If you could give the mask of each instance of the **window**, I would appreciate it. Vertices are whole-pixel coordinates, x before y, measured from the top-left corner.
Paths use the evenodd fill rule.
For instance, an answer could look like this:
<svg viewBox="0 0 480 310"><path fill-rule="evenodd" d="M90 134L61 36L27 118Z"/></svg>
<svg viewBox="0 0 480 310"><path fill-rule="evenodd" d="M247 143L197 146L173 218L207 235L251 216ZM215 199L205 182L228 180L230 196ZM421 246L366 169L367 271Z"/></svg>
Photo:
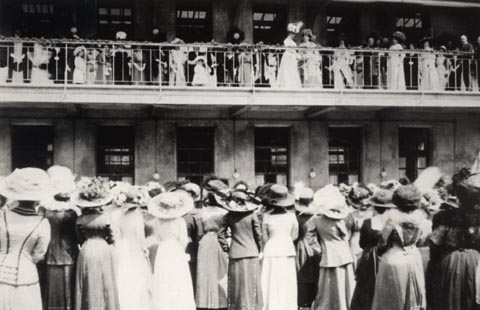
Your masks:
<svg viewBox="0 0 480 310"><path fill-rule="evenodd" d="M131 8L125 7L98 7L98 34L99 38L104 39L115 39L115 34L119 31L123 31L127 33L127 39L132 39L133 31L133 12Z"/></svg>
<svg viewBox="0 0 480 310"><path fill-rule="evenodd" d="M48 3L22 3L21 6L21 25L25 25L25 36L43 37L51 37L53 33L55 33L54 21L55 5Z"/></svg>
<svg viewBox="0 0 480 310"><path fill-rule="evenodd" d="M214 173L214 127L179 127L177 130L177 175L180 180L184 180L187 179L194 183L201 184L205 175L210 175Z"/></svg>
<svg viewBox="0 0 480 310"><path fill-rule="evenodd" d="M399 128L399 168L401 177L406 176L413 182L421 172L429 166L430 146L429 142L430 140L430 133L428 128Z"/></svg>
<svg viewBox="0 0 480 310"><path fill-rule="evenodd" d="M99 176L102 176L114 181L124 181L133 184L134 178L134 127L128 126L103 126L98 127L97 136L97 172Z"/></svg>
<svg viewBox="0 0 480 310"><path fill-rule="evenodd" d="M400 16L396 17L396 29L405 33L408 42L414 42L416 45L426 34L426 32L429 28L428 21L425 15L421 13L416 13L414 14L407 14Z"/></svg>
<svg viewBox="0 0 480 310"><path fill-rule="evenodd" d="M253 34L255 43L262 42L266 44L273 44L282 43L286 36L287 20L287 16L285 7L272 5L274 6L255 6L253 14Z"/></svg>
<svg viewBox="0 0 480 310"><path fill-rule="evenodd" d="M327 9L326 23L327 25L327 42L328 46L337 47L339 42L338 39L341 34L343 34L347 36L346 42L347 46L355 45L359 43L359 37L358 16L358 12L354 10L347 8L331 8Z"/></svg>
<svg viewBox="0 0 480 310"><path fill-rule="evenodd" d="M187 42L210 42L212 38L211 9L209 6L192 5L190 6L178 6L176 12L176 36Z"/></svg>
<svg viewBox="0 0 480 310"><path fill-rule="evenodd" d="M12 168L14 169L18 168L33 167L44 169L47 169L53 165L54 137L53 126L12 126Z"/></svg>
<svg viewBox="0 0 480 310"><path fill-rule="evenodd" d="M361 150L362 132L361 128L339 127L329 127L329 170L330 182L334 184L344 183L347 184L351 184L360 180L361 174L360 168L361 162Z"/></svg>
<svg viewBox="0 0 480 310"><path fill-rule="evenodd" d="M258 186L265 183L278 183L288 186L289 158L289 137L290 131L288 127L261 128L255 128L254 138L255 152L255 172Z"/></svg>

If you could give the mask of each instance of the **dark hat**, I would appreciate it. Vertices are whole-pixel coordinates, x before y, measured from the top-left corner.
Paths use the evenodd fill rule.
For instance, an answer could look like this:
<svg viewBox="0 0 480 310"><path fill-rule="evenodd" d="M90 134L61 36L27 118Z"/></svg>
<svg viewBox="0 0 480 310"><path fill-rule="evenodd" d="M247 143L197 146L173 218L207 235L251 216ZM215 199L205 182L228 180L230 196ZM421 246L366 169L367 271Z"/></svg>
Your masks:
<svg viewBox="0 0 480 310"><path fill-rule="evenodd" d="M461 204L461 206L468 207L472 207L480 203L480 173L470 175L467 179L459 183L456 190L457 197Z"/></svg>
<svg viewBox="0 0 480 310"><path fill-rule="evenodd" d="M407 41L406 40L406 37L404 33L400 31L395 31L392 35L392 37L397 39L403 42Z"/></svg>
<svg viewBox="0 0 480 310"><path fill-rule="evenodd" d="M393 191L384 189L379 189L369 200L368 198L368 202L371 206L381 208L396 208L396 205L392 203L393 193Z"/></svg>
<svg viewBox="0 0 480 310"><path fill-rule="evenodd" d="M314 36L313 31L310 29L305 29L301 32L302 36L309 36L311 38L315 37Z"/></svg>
<svg viewBox="0 0 480 310"><path fill-rule="evenodd" d="M392 202L402 211L407 212L412 211L419 208L421 203L422 198L422 194L418 188L412 184L404 185L399 187L393 194L392 198Z"/></svg>
<svg viewBox="0 0 480 310"><path fill-rule="evenodd" d="M241 213L246 212L250 212L258 209L259 205L254 203L253 203L251 195L246 191L242 190L234 190L231 194L230 199L227 203L220 205L225 209L230 212L237 212Z"/></svg>
<svg viewBox="0 0 480 310"><path fill-rule="evenodd" d="M352 188L347 197L347 200L348 204L356 208L360 207L361 206L363 201L367 199L371 196L371 194L370 190L362 185L360 185Z"/></svg>
<svg viewBox="0 0 480 310"><path fill-rule="evenodd" d="M295 197L291 194L289 192L287 187L282 185L276 184L270 188L270 189L267 195L266 200L267 204L272 206L285 208L288 207L293 206L295 203Z"/></svg>

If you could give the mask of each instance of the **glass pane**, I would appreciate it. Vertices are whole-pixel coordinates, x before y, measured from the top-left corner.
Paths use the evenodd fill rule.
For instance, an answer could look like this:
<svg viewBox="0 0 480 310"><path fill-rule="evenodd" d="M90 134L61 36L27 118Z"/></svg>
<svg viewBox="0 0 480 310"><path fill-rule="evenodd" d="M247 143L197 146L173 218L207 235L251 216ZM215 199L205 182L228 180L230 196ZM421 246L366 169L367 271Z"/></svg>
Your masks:
<svg viewBox="0 0 480 310"><path fill-rule="evenodd" d="M417 160L417 166L419 169L422 168L426 168L427 166L427 158L425 157L419 157Z"/></svg>
<svg viewBox="0 0 480 310"><path fill-rule="evenodd" d="M108 15L108 9L106 8L99 8L99 15Z"/></svg>
<svg viewBox="0 0 480 310"><path fill-rule="evenodd" d="M253 20L255 21L259 21L263 19L262 16L263 18L263 13L254 13L253 16Z"/></svg>
<svg viewBox="0 0 480 310"><path fill-rule="evenodd" d="M132 13L131 9L124 9L124 15L127 16L131 16L132 14Z"/></svg>
<svg viewBox="0 0 480 310"><path fill-rule="evenodd" d="M111 11L111 15L116 16L120 16L121 14L121 9L117 8L112 8Z"/></svg>

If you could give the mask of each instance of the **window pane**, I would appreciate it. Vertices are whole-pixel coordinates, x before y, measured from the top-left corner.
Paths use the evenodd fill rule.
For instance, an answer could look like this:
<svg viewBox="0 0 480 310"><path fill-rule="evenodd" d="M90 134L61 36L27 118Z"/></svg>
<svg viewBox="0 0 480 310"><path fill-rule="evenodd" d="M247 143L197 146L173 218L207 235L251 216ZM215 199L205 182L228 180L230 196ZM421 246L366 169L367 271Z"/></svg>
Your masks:
<svg viewBox="0 0 480 310"><path fill-rule="evenodd" d="M98 174L112 180L120 180L123 178L133 178L134 172L134 128L127 126L102 126L97 128L97 166Z"/></svg>
<svg viewBox="0 0 480 310"><path fill-rule="evenodd" d="M37 167L37 168L46 169L50 167L53 163L54 145L53 126L12 126L12 168Z"/></svg>
<svg viewBox="0 0 480 310"><path fill-rule="evenodd" d="M255 128L254 137L255 135L255 171L258 178L263 178L261 183L257 181L257 185L266 182L278 182L281 184L287 184L289 168L289 128Z"/></svg>
<svg viewBox="0 0 480 310"><path fill-rule="evenodd" d="M399 128L399 160L400 158L399 166L400 172L407 176L412 181L416 179L421 170L427 167L429 163L430 150L429 147L429 128Z"/></svg>
<svg viewBox="0 0 480 310"><path fill-rule="evenodd" d="M356 181L360 179L360 165L362 130L359 128L351 128L331 127L329 130L329 172L331 180L336 180L335 184L343 182L351 184L353 179Z"/></svg>
<svg viewBox="0 0 480 310"><path fill-rule="evenodd" d="M214 127L179 127L177 130L177 173L179 177L184 177L188 178L192 181L193 179L200 180L203 176L214 173Z"/></svg>

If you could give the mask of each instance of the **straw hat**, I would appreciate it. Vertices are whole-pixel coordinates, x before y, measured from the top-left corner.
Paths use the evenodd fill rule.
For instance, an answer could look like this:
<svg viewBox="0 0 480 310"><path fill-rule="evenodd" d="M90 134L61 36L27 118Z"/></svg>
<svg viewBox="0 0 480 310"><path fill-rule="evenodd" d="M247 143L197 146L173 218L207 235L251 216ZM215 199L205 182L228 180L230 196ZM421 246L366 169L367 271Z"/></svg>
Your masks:
<svg viewBox="0 0 480 310"><path fill-rule="evenodd" d="M86 50L84 46L79 46L75 48L73 52L73 54L75 57L79 55L81 51L85 51Z"/></svg>
<svg viewBox="0 0 480 310"><path fill-rule="evenodd" d="M406 37L404 33L400 31L395 31L392 35L393 38L397 39L402 42L405 42L406 41Z"/></svg>
<svg viewBox="0 0 480 310"><path fill-rule="evenodd" d="M20 169L16 169L1 182L0 187L0 195L1 195L11 200L26 201L39 201L51 198L54 194L49 176L44 170L36 168L24 168Z"/></svg>
<svg viewBox="0 0 480 310"><path fill-rule="evenodd" d="M282 185L276 184L274 184L270 189L267 195L266 200L267 204L271 206L283 208L285 208L296 205L295 204L295 197L291 194L289 192L287 187Z"/></svg>
<svg viewBox="0 0 480 310"><path fill-rule="evenodd" d="M201 188L197 184L189 182L190 183L183 184L179 189L184 191L191 195L194 202L196 202L200 201L201 197Z"/></svg>
<svg viewBox="0 0 480 310"><path fill-rule="evenodd" d="M392 198L392 202L401 210L407 212L412 211L419 208L421 204L422 198L422 194L420 190L413 184L405 185L398 188L393 194Z"/></svg>
<svg viewBox="0 0 480 310"><path fill-rule="evenodd" d="M185 215L189 212L194 208L194 200L187 194L180 191L176 192L166 192L159 195L150 200L148 204L148 209L149 213L158 218L165 219L173 219L181 217Z"/></svg>
<svg viewBox="0 0 480 310"><path fill-rule="evenodd" d="M352 188L347 197L347 201L349 205L357 209L363 206L365 201L369 198L370 198L371 194L370 190L362 185L359 185Z"/></svg>
<svg viewBox="0 0 480 310"><path fill-rule="evenodd" d="M241 213L246 212L250 212L258 209L259 205L252 202L250 195L246 191L242 190L234 190L231 195L230 200L225 204L221 206L229 212L236 212Z"/></svg>
<svg viewBox="0 0 480 310"><path fill-rule="evenodd" d="M93 178L84 178L80 180L77 184L77 193L71 198L71 202L81 208L99 208L110 203L113 198L108 181L98 177Z"/></svg>
<svg viewBox="0 0 480 310"><path fill-rule="evenodd" d="M75 181L76 175L72 173L72 172L69 168L62 166L58 166L56 165L51 167L47 170L47 174L48 174L52 183L52 187L56 195L57 194L66 194L68 195L72 193L76 190L76 186Z"/></svg>
<svg viewBox="0 0 480 310"><path fill-rule="evenodd" d="M150 199L149 195L146 189L140 186L131 186L125 194L125 200L122 206L123 208L130 209L140 207L145 207L147 206Z"/></svg>
<svg viewBox="0 0 480 310"><path fill-rule="evenodd" d="M393 191L385 189L381 189L376 192L375 192L373 196L367 200L368 204L374 207L381 208L396 208L396 205L392 203Z"/></svg>

